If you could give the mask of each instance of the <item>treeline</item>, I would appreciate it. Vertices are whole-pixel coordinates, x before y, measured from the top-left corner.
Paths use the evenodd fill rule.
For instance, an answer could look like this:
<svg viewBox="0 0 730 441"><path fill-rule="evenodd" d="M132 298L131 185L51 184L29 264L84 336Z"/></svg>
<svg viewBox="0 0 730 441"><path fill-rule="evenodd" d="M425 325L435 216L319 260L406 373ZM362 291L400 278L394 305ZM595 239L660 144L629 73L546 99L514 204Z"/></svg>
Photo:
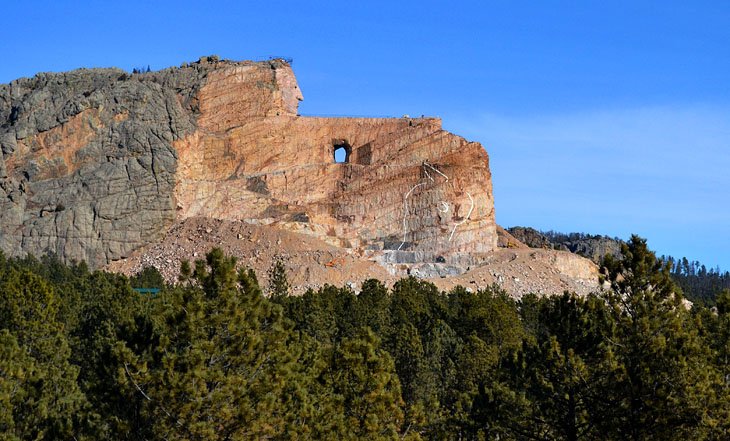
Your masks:
<svg viewBox="0 0 730 441"><path fill-rule="evenodd" d="M624 241L619 238L581 233L564 233L553 231L541 231L526 227L514 227L507 230L530 247L541 248L547 247L560 250L567 250L591 259L595 262L600 264L605 256L620 257L620 249ZM661 256L660 260L665 261L670 267L670 273L672 278L682 290L685 297L694 303L700 303L707 306L713 306L718 295L725 289L730 289L730 271L723 271L718 267L708 269L705 265L698 261L689 261L686 257L678 258L671 256Z"/></svg>
<svg viewBox="0 0 730 441"><path fill-rule="evenodd" d="M51 258L6 259L0 255L0 439L240 440L255 439L484 439L567 440L729 439L730 432L730 290L720 295L714 312L700 305L687 310L668 266L647 249L645 242L635 236L623 249L623 260L607 258L603 273L611 289L583 298L567 293L541 298L529 295L515 301L497 288L470 292L461 287L445 293L416 278L402 279L389 290L378 280L366 280L360 292L329 286L298 297L290 296L282 262L272 267L266 296L251 270L236 270L236 261L215 249L195 265L183 264L179 282L155 295L138 295L124 276L89 270L82 264L66 266ZM162 283L152 269L133 279L136 284Z"/></svg>
<svg viewBox="0 0 730 441"><path fill-rule="evenodd" d="M610 237L602 235L595 235L577 232L567 233L558 232L553 230L543 231L538 230L539 234L544 235L552 244L558 244L568 242L573 242L591 240L605 239L620 243L622 240L617 237Z"/></svg>
<svg viewBox="0 0 730 441"><path fill-rule="evenodd" d="M672 277L690 300L694 302L702 303L710 306L714 305L717 297L723 290L730 289L730 271L723 271L718 267L708 269L706 266L698 261L690 261L685 257L680 259L669 256L669 257L662 256L660 259L666 261L670 267Z"/></svg>

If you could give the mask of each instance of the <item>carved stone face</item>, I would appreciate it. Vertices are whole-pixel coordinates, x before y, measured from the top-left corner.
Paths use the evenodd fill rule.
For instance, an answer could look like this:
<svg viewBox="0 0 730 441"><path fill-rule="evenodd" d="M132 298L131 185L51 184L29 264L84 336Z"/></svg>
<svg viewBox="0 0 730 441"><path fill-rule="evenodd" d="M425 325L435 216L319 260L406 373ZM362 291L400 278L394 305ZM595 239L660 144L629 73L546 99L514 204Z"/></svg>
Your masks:
<svg viewBox="0 0 730 441"><path fill-rule="evenodd" d="M297 115L299 102L303 100L303 96L291 67L287 67L286 67L276 69L276 84L282 95L282 102L285 112L293 115Z"/></svg>

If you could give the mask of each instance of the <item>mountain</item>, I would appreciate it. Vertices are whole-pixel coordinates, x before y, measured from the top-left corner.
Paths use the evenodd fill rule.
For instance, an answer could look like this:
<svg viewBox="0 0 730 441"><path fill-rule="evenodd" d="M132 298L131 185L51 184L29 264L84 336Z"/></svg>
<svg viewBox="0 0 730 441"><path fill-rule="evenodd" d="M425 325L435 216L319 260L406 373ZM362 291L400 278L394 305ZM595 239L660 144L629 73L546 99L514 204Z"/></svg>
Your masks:
<svg viewBox="0 0 730 441"><path fill-rule="evenodd" d="M234 62L206 56L196 62L153 72L128 73L119 69L81 69L64 73L43 73L0 86L0 249L10 255L54 253L66 261L83 260L93 266L129 271L147 263L162 267L172 278L180 259L196 257L181 253L185 243L212 245L239 249L246 265L263 267L259 254L283 255L293 250L306 254L292 270L302 270L303 286L331 281L333 271L359 277L385 275L400 277L409 274L435 279L465 277L476 286L510 279L518 291L527 290L536 265L559 276L551 289L578 289L597 286L597 269L571 254L529 250L502 250L498 246L489 158L483 146L443 130L439 118L328 118L299 116L298 104L303 97L289 63L280 59ZM511 260L535 261L516 274L484 270L487 265ZM243 242L256 237L272 237L265 251L259 241ZM311 253L330 253L331 260L311 259ZM480 278L468 275L476 269L489 274ZM350 268L336 264L350 260Z"/></svg>
<svg viewBox="0 0 730 441"><path fill-rule="evenodd" d="M562 250L577 254L590 259L598 265L604 257L609 254L615 257L620 257L622 240L601 235L593 235L581 233L570 233L566 234L553 231L543 232L530 227L510 227L506 231L518 241L532 248L538 248Z"/></svg>

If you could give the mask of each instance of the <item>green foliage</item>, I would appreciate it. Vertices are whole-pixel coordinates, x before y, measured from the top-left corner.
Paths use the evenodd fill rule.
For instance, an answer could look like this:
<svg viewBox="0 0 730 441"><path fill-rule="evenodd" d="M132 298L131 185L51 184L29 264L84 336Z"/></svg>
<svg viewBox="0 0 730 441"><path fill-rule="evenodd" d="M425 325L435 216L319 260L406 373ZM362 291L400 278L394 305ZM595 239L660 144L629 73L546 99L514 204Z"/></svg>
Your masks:
<svg viewBox="0 0 730 441"><path fill-rule="evenodd" d="M670 265L672 278L682 289L686 297L694 303L700 303L710 305L714 304L717 297L724 290L730 289L730 272L726 271L721 271L719 267L709 268L697 261L690 261L685 257L678 259L671 256L666 257L662 255L661 260L665 261Z"/></svg>
<svg viewBox="0 0 730 441"><path fill-rule="evenodd" d="M697 305L688 311L666 261L657 259L636 236L624 248L622 259L607 258L602 274L611 288L593 295L523 296L518 302L496 287L474 292L458 287L445 294L429 283L411 277L397 282L390 290L377 280L367 280L358 294L346 287L327 286L292 297L282 261L272 263L268 298L264 295L253 270L237 269L236 261L216 249L193 265L183 263L177 285L165 286L155 269L146 269L131 280L119 275L90 271L83 263L66 265L54 257L7 259L0 253L0 439L244 440L249 439L315 440L322 439L517 439L562 440L727 439L730 433L730 291L719 294L714 311ZM139 295L132 286L163 287L157 296Z"/></svg>
<svg viewBox="0 0 730 441"><path fill-rule="evenodd" d="M129 279L130 285L135 288L154 288L161 289L165 287L165 282L163 277L157 268L151 266L147 266Z"/></svg>
<svg viewBox="0 0 730 441"><path fill-rule="evenodd" d="M269 286L269 294L273 297L284 297L288 295L290 287L286 273L286 268L282 259L283 258L276 258L273 263L268 272Z"/></svg>
<svg viewBox="0 0 730 441"><path fill-rule="evenodd" d="M365 330L359 337L345 338L333 351L331 364L322 374L322 380L331 391L338 410L336 414L341 416L343 424L336 438L358 440L362 439L373 440L398 439L403 417L400 384L390 355L381 349L379 340L370 330ZM332 433L323 435L332 436Z"/></svg>
<svg viewBox="0 0 730 441"><path fill-rule="evenodd" d="M612 411L605 401L607 384L606 370L613 366L612 354L605 344L611 330L604 301L594 295L584 299L568 292L562 295L538 299L533 297L522 303L521 312L526 321L532 322L534 340L524 342L511 370L509 380L512 389L524 391L522 397L508 397L512 402L511 428L516 432L525 436L546 439L562 440L593 439L602 437L596 426Z"/></svg>
<svg viewBox="0 0 730 441"><path fill-rule="evenodd" d="M7 266L0 271L0 342L3 355L0 370L0 401L8 404L0 415L0 429L8 438L48 440L75 437L83 422L81 417L88 404L76 381L80 370L69 362L71 352L62 322L57 321L60 300L53 289L45 280L26 269L19 269Z"/></svg>
<svg viewBox="0 0 730 441"><path fill-rule="evenodd" d="M723 314L722 315L730 313L730 289L724 289L720 294L717 299L716 304L717 309L719 314Z"/></svg>
<svg viewBox="0 0 730 441"><path fill-rule="evenodd" d="M606 263L611 288L606 297L613 328L610 345L616 363L609 372L611 389L609 397L615 414L610 424L604 424L602 429L618 438L631 439L699 439L718 436L717 430L722 430L719 417L727 412L727 398L717 400L716 391L722 390L721 379L711 362L711 354L702 342L687 310L683 305L681 292L670 277L669 266L647 249L645 240L633 236L628 244L622 247L623 258L620 262L609 259Z"/></svg>
<svg viewBox="0 0 730 441"><path fill-rule="evenodd" d="M138 357L129 351L123 368L129 379L128 389L138 389L137 400L144 404L143 412L153 421L152 432L156 438L197 440L262 438L280 434L285 426L278 404L286 384L290 380L293 358L287 346L288 333L279 307L266 301L258 289L250 289L254 282L244 270L236 274L234 258L226 258L218 248L209 253L205 265L197 265L195 280L199 287L171 290L157 305L159 343Z"/></svg>

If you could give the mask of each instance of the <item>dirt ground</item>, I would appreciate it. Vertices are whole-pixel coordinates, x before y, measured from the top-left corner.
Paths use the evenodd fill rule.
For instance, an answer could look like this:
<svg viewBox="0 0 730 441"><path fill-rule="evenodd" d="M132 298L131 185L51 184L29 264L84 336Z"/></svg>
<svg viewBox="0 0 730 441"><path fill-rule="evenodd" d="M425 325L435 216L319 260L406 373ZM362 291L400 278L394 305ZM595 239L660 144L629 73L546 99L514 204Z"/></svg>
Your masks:
<svg viewBox="0 0 730 441"><path fill-rule="evenodd" d="M239 265L254 269L263 287L268 285L267 272L275 258L281 258L287 268L287 276L295 294L301 294L309 288L316 289L326 284L341 286L347 285L357 291L362 282L375 277L390 286L406 274L393 268L387 268L374 261L350 253L345 249L333 246L313 237L284 230L271 226L257 226L238 221L230 221L196 217L187 219L173 226L161 242L136 252L128 258L109 264L106 269L131 275L148 266L155 266L168 281L176 281L181 261L203 259L210 248L219 247L227 254L237 257ZM497 249L487 256L484 264L458 276L428 279L444 291L460 285L473 290L497 284L516 297L532 292L540 294L557 294L566 290L584 294L599 289L597 267L587 259L567 252L519 247Z"/></svg>

